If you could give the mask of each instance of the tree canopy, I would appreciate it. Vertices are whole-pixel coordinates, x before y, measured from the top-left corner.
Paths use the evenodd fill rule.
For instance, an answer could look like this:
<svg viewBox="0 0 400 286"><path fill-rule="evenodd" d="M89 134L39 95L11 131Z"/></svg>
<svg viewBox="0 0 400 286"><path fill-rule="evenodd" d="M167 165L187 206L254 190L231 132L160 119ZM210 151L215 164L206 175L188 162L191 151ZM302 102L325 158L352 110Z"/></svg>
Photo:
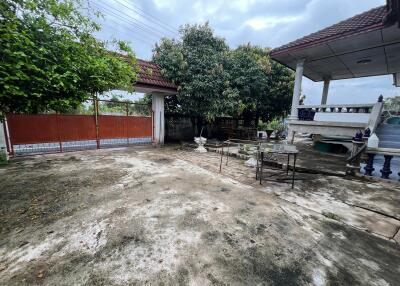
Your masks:
<svg viewBox="0 0 400 286"><path fill-rule="evenodd" d="M167 99L167 109L172 112L202 116L211 119L217 115L231 111L237 101L238 94L229 87L229 75L225 68L227 58L229 49L224 40L213 35L212 29L206 24L204 25L186 25L179 30L182 36L181 41L176 41L168 39L163 39L159 45L155 47L153 60L160 65L165 76L170 79L179 86L179 92L177 96Z"/></svg>
<svg viewBox="0 0 400 286"><path fill-rule="evenodd" d="M204 117L210 120L216 117L226 115L239 116L247 113L266 119L284 115L290 108L291 96L293 84L293 73L288 69L277 63L270 60L268 55L269 49L249 45L243 45L233 50L229 49L224 39L215 36L207 23L203 25L185 25L180 29L181 39L164 39L154 48L153 59L161 68L164 75L178 85L178 92L177 96L166 97L166 112Z"/></svg>
<svg viewBox="0 0 400 286"><path fill-rule="evenodd" d="M109 43L97 40L92 34L101 28L88 16L82 13L87 8L81 0L3 0L0 4L0 48L1 52L0 75L0 112L37 112L47 110L61 111L76 108L79 104L95 94L118 88L133 91L133 84L137 78L136 64L134 54L125 42L115 42L118 53L126 55L123 59L115 53L110 53L106 47Z"/></svg>

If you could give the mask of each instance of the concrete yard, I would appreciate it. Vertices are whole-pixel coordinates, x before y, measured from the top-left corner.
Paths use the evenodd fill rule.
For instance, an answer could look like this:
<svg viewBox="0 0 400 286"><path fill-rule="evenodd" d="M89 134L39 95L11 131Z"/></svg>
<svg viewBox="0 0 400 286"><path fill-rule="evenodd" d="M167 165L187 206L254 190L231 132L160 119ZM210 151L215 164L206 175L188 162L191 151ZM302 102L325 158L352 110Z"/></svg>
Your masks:
<svg viewBox="0 0 400 286"><path fill-rule="evenodd" d="M200 154L169 148L149 149L120 148L16 158L9 165L0 168L0 285L383 285L399 285L400 269L400 188L398 183L372 182L312 174L298 174L300 179L292 191L289 185L265 182L261 187L254 177L254 170L244 166L241 160L230 158L227 166L219 173L219 155L215 153Z"/></svg>

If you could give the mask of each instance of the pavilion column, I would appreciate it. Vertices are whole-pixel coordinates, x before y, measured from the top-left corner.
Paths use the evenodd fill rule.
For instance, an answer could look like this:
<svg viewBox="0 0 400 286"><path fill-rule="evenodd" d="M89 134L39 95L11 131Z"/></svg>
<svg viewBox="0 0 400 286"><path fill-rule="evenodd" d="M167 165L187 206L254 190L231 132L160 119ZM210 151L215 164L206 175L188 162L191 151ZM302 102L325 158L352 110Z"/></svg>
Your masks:
<svg viewBox="0 0 400 286"><path fill-rule="evenodd" d="M290 121L293 121L298 120L298 108L299 106L302 87L302 81L304 65L305 60L303 59L302 59L297 62L296 68L295 81L293 95L292 102L291 113L289 117L289 123L288 138L289 142L293 143L295 134L295 131L291 128L290 123Z"/></svg>
<svg viewBox="0 0 400 286"><path fill-rule="evenodd" d="M152 95L152 101L153 123L153 139L155 144L159 145L163 145L164 143L165 130L164 109L164 94L154 93Z"/></svg>
<svg viewBox="0 0 400 286"><path fill-rule="evenodd" d="M325 79L324 82L322 97L321 101L321 105L326 105L327 103L328 93L329 91L330 79Z"/></svg>
<svg viewBox="0 0 400 286"><path fill-rule="evenodd" d="M298 108L301 94L302 84L302 80L304 65L304 59L297 61L296 70L295 81L293 95L292 102L291 113L289 117L290 120L298 120Z"/></svg>

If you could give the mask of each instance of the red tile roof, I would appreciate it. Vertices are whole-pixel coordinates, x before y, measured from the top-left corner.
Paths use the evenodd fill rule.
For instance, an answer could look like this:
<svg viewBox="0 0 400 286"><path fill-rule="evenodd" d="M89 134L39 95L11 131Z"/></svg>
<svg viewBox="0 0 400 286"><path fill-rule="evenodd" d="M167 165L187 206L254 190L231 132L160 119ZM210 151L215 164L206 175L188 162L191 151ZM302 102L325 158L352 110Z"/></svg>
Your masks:
<svg viewBox="0 0 400 286"><path fill-rule="evenodd" d="M161 75L161 71L159 67L159 66L154 63L147 61L137 59L137 63L139 67L139 78L136 85L149 86L163 88L176 91L177 87L177 86L170 81L165 78Z"/></svg>
<svg viewBox="0 0 400 286"><path fill-rule="evenodd" d="M309 35L272 50L270 55L272 56L294 50L298 50L307 47L312 46L351 35L373 30L378 29L384 26L384 18L388 13L386 4L385 6L378 7L348 19Z"/></svg>

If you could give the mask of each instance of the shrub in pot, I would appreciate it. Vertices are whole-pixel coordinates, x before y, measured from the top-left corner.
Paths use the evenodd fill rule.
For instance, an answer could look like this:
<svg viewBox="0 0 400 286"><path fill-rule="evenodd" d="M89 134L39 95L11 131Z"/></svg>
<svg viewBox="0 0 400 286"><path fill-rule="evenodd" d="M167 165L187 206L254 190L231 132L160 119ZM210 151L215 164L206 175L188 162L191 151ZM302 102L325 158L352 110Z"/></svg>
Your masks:
<svg viewBox="0 0 400 286"><path fill-rule="evenodd" d="M275 131L275 137L278 139L282 138L281 137L282 132L285 131L286 128L282 121L281 123L278 119L274 119L269 122L268 123L267 127L269 130L273 130L274 133Z"/></svg>
<svg viewBox="0 0 400 286"><path fill-rule="evenodd" d="M260 120L258 124L258 130L261 131L265 131L267 135L267 139L269 139L274 130L272 130L268 128L268 124L263 122Z"/></svg>

